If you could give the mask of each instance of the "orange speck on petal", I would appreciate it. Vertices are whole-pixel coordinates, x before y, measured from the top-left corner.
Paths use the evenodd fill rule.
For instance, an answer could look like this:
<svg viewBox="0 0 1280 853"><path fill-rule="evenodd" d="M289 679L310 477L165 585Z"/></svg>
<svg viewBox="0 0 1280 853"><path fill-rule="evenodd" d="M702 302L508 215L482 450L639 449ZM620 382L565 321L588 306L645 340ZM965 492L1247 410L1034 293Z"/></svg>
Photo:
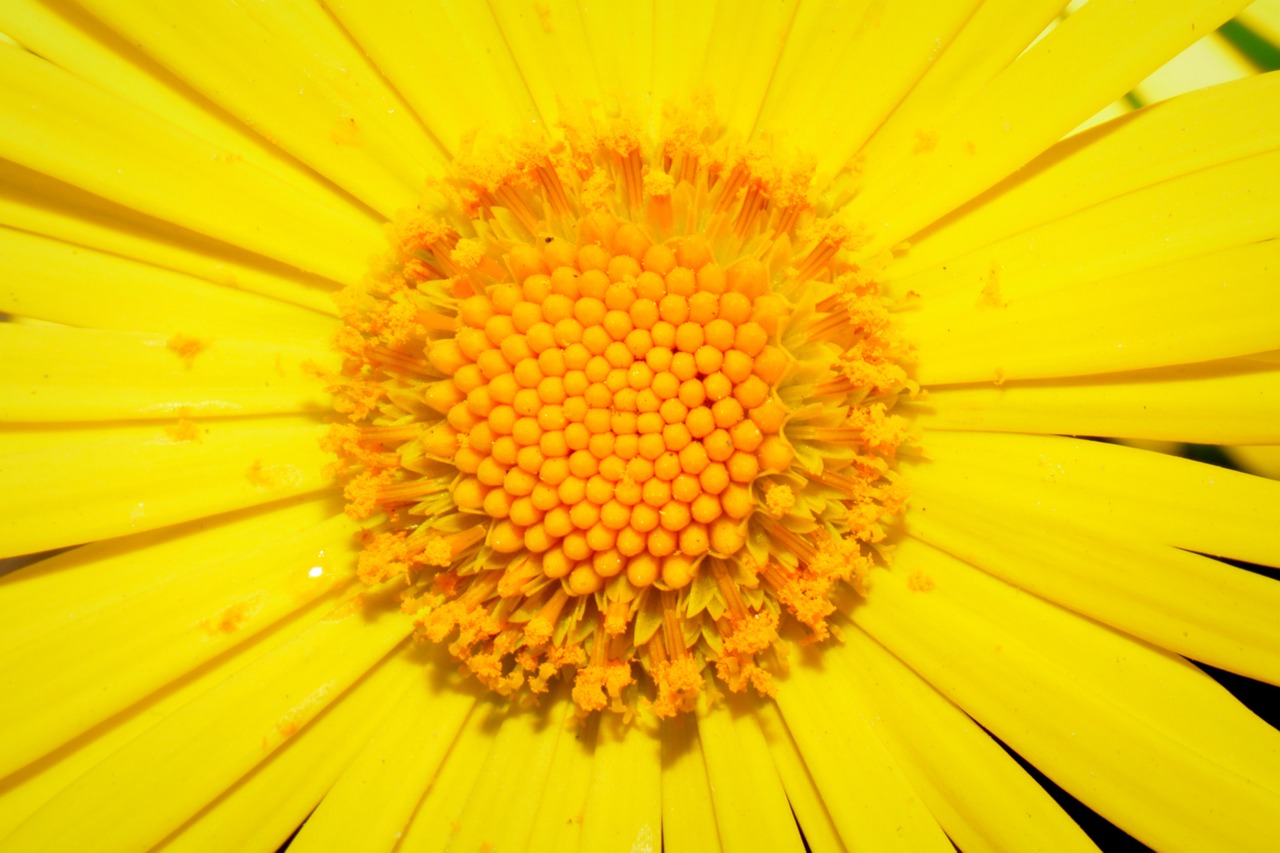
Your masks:
<svg viewBox="0 0 1280 853"><path fill-rule="evenodd" d="M166 343L167 348L182 358L188 368L193 365L195 357L205 350L209 344L204 340L185 334L179 333L171 336Z"/></svg>

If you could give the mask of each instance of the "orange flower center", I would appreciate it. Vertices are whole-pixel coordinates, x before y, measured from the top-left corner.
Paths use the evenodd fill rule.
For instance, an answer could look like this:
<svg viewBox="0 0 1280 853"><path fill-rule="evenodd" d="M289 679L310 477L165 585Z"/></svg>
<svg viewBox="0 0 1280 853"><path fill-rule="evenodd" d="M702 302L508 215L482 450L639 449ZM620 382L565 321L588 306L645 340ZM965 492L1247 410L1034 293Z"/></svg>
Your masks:
<svg viewBox="0 0 1280 853"><path fill-rule="evenodd" d="M648 149L616 121L600 133L568 132L568 142L514 145L500 155L469 161L433 191L445 200L438 214L417 213L400 222L389 262L344 299L346 371L335 383L339 407L353 423L335 428L330 440L348 475L348 513L371 521L359 573L370 584L406 577L405 605L427 638L444 643L480 680L504 695L543 693L564 669L573 673L573 697L584 710L629 710L637 697L662 716L692 707L710 663L727 688L771 691L771 659L783 616L824 638L834 590L841 582L860 590L885 518L899 510L903 495L889 464L904 430L888 410L907 382L897 362L902 350L873 281L843 257L844 232L814 214L804 171L781 169L755 149L738 153L710 132L681 132ZM648 687L634 688L636 664L648 674Z"/></svg>
<svg viewBox="0 0 1280 853"><path fill-rule="evenodd" d="M459 303L461 326L454 341L433 351L432 362L454 374L427 391L427 400L459 433L453 464L466 475L453 489L456 503L496 519L488 544L498 553L535 553L545 578L566 578L571 595L589 595L622 572L637 590L661 581L672 590L687 586L707 554L730 558L744 546L743 521L755 508L750 488L762 471L786 471L794 453L779 433L787 411L772 392L790 362L784 351L767 343L780 318L769 315L766 272L760 261L747 257L724 269L713 260L704 239L684 238L673 245L655 244L634 224L624 223L601 241L575 245L554 238L541 247L519 244L509 253L515 283L499 285Z"/></svg>

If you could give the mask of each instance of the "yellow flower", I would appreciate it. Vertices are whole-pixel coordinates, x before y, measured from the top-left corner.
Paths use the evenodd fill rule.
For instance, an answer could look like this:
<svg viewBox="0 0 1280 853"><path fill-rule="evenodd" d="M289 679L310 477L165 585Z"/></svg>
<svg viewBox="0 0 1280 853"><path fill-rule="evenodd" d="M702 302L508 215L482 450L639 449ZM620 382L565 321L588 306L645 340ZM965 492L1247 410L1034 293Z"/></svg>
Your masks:
<svg viewBox="0 0 1280 853"><path fill-rule="evenodd" d="M637 4L203 3L182 7L108 0L46 5L24 0L1 8L0 282L0 556L58 552L0 579L0 849L276 849L301 824L290 849L616 850L1087 849L1091 841L999 742L1133 837L1159 849L1275 849L1280 808L1280 737L1193 663L1280 684L1280 587L1232 562L1280 566L1280 483L1081 436L1244 445L1280 444L1280 207L1280 75L1247 76L1071 132L1244 5L1240 2L1093 0L1051 29L1063 2ZM1172 91L1154 77L1131 100L1158 100ZM1266 9L1239 25L1266 36Z"/></svg>

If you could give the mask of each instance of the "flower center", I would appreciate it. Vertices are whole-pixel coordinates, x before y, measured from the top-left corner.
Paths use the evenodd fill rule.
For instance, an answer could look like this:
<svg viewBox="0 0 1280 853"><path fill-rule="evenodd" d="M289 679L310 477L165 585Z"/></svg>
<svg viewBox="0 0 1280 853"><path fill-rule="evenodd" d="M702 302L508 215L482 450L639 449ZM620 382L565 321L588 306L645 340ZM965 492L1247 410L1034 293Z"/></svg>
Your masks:
<svg viewBox="0 0 1280 853"><path fill-rule="evenodd" d="M432 361L453 376L427 391L427 403L444 415L459 441L452 463L466 476L454 488L455 503L494 518L488 545L499 554L535 554L543 577L565 579L571 596L592 595L621 572L638 591L660 581L671 590L689 586L705 556L733 557L744 545L743 522L753 511L751 487L762 472L787 470L795 454L779 433L787 411L772 392L791 361L784 351L768 342L779 321L768 309L766 270L757 258L741 259L725 269L714 261L704 239L684 238L671 245L655 244L635 224L597 217L599 242L516 244L508 253L515 283L497 285L460 302L457 339L433 351Z"/></svg>
<svg viewBox="0 0 1280 853"><path fill-rule="evenodd" d="M651 146L618 120L602 130L567 130L565 142L511 144L501 153L468 160L434 190L437 213L417 212L400 222L387 264L344 298L346 370L334 385L339 407L352 420L329 438L347 474L348 513L372 521L358 570L369 584L406 577L405 605L424 636L448 647L483 682L503 695L537 695L562 671L572 672L574 698L585 711L633 708L637 698L662 716L691 708L709 663L727 688L770 690L783 616L822 639L839 584L861 591L884 520L902 506L902 489L889 467L904 427L888 410L908 382L897 363L902 351L873 280L844 258L845 233L814 213L805 170L781 168L761 149L740 150L708 130L686 127ZM647 684L633 689L637 666L648 674Z"/></svg>

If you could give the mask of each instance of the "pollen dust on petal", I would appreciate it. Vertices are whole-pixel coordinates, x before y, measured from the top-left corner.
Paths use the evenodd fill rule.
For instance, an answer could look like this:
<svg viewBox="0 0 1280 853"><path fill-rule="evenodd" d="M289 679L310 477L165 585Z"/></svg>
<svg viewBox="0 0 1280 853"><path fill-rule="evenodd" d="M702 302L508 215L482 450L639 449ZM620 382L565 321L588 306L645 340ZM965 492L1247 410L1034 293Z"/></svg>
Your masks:
<svg viewBox="0 0 1280 853"><path fill-rule="evenodd" d="M182 333L177 333L170 337L166 343L167 348L183 359L188 369L193 365L195 357L208 348L208 342Z"/></svg>
<svg viewBox="0 0 1280 853"><path fill-rule="evenodd" d="M246 473L246 477L255 488L262 490L295 486L301 483L303 478L302 473L297 466L286 464L268 464L259 459L255 459L249 467Z"/></svg>
<svg viewBox="0 0 1280 853"><path fill-rule="evenodd" d="M544 0L538 0L534 5L534 9L538 16L540 25L544 32L549 33L554 32L555 28L549 3Z"/></svg>
<svg viewBox="0 0 1280 853"><path fill-rule="evenodd" d="M188 442L201 440L202 436L200 429L195 422L185 418L180 418L177 423L165 427L166 434L173 442Z"/></svg>
<svg viewBox="0 0 1280 853"><path fill-rule="evenodd" d="M298 732L327 704L327 700L333 689L333 682L323 684L279 717L275 724L273 733L264 737L262 743L264 751L268 751L274 746Z"/></svg>
<svg viewBox="0 0 1280 853"><path fill-rule="evenodd" d="M360 129L355 118L346 114L337 118L333 123L330 130L330 138L337 145L355 146L359 145L361 141Z"/></svg>
<svg viewBox="0 0 1280 853"><path fill-rule="evenodd" d="M207 618L201 623L208 634L215 636L232 634L243 628L261 608L262 603L251 598L232 603L215 614Z"/></svg>
<svg viewBox="0 0 1280 853"><path fill-rule="evenodd" d="M990 267L976 305L978 309L997 308L1005 308L1008 303L1002 298L1000 278L1001 266L993 262Z"/></svg>
<svg viewBox="0 0 1280 853"><path fill-rule="evenodd" d="M934 589L935 585L934 579L921 571L917 570L912 572L908 576L908 585L909 589L915 592L928 592Z"/></svg>
<svg viewBox="0 0 1280 853"><path fill-rule="evenodd" d="M913 147L913 153L922 153L933 150L938 144L939 135L936 130L917 129L915 132L915 143Z"/></svg>

